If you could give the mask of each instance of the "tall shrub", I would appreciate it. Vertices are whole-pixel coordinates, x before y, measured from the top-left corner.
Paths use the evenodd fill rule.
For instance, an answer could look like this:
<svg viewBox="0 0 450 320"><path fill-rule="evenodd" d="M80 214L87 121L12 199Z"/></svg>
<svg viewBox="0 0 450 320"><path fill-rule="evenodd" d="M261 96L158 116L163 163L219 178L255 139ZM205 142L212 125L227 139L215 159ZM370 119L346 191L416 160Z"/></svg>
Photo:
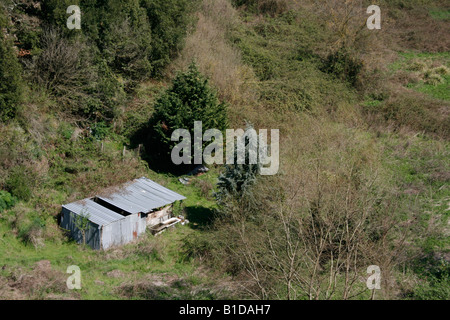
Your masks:
<svg viewBox="0 0 450 320"><path fill-rule="evenodd" d="M151 134L149 144L147 148L148 155L164 166L170 165L170 154L171 150L177 143L171 141L171 137L174 130L179 129L187 129L193 137L195 121L201 121L203 130L214 129L224 131L227 126L227 120L226 105L220 102L215 91L210 86L208 81L198 70L195 64L191 64L186 72L179 73L172 83L172 87L162 94L160 98L156 101L155 111L150 121Z"/></svg>
<svg viewBox="0 0 450 320"><path fill-rule="evenodd" d="M189 15L192 9L199 0L142 0L141 2L147 13L148 19L151 25L152 35L152 48L150 57L153 68L153 76L159 75L164 67L176 56L183 45L183 42L186 35L189 22Z"/></svg>
<svg viewBox="0 0 450 320"><path fill-rule="evenodd" d="M250 163L250 151L254 146L247 135L244 137L245 153L245 164L238 164L238 151L237 144L235 144L234 160L234 164L225 164L225 170L219 177L217 185L218 190L215 194L218 204L222 207L227 204L228 200L231 198L251 197L252 195L251 188L256 182L258 174L259 174L260 166L259 162L255 164ZM247 125L246 132L253 129L252 125Z"/></svg>
<svg viewBox="0 0 450 320"><path fill-rule="evenodd" d="M17 109L20 102L21 96L22 81L21 76L22 70L17 58L16 52L13 48L13 44L8 34L7 29L8 24L6 14L1 10L3 10L0 6L0 119L4 121L14 118L17 112Z"/></svg>

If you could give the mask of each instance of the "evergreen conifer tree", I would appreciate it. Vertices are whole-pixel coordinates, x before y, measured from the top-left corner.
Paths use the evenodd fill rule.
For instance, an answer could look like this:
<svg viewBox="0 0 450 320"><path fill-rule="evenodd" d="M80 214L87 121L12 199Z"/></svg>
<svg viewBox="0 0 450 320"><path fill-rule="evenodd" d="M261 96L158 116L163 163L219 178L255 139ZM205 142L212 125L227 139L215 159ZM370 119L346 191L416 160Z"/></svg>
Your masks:
<svg viewBox="0 0 450 320"><path fill-rule="evenodd" d="M218 190L215 196L219 205L224 205L230 197L237 198L241 198L245 196L251 196L251 186L255 184L260 168L260 160L255 164L250 164L250 152L255 151L257 152L255 142L250 139L248 134L239 139L244 139L245 151L245 164L238 164L238 149L237 144L235 144L234 159L234 164L225 164L225 170L219 177L217 187L218 185ZM253 125L247 124L246 133L253 129Z"/></svg>
<svg viewBox="0 0 450 320"><path fill-rule="evenodd" d="M179 73L172 83L172 87L162 94L162 95L157 101L155 107L155 111L150 121L151 135L149 144L147 146L148 155L156 161L163 165L166 169L171 166L170 156L172 148L178 143L171 141L172 133L177 129L187 129L193 138L194 130L194 121L201 121L203 132L209 129L217 129L223 132L227 126L227 120L226 105L220 102L215 91L209 84L208 80L199 71L193 62L186 72ZM208 145L205 141L204 146Z"/></svg>

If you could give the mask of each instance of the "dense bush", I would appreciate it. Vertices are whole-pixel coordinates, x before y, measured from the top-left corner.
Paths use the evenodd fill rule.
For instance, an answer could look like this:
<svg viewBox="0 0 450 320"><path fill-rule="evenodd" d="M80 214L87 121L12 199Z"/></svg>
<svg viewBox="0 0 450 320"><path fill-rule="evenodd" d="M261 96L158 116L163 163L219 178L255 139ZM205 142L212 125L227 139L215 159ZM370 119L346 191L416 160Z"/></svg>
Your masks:
<svg viewBox="0 0 450 320"><path fill-rule="evenodd" d="M105 0L93 0L65 1L50 0L43 3L43 17L47 23L65 26L68 16L65 11L68 6L72 4L79 5L82 12L82 33L96 44L103 57L114 70L136 79L152 75L158 75L177 53L181 46L186 33L189 20L189 13L193 5L186 0L133 0L129 1ZM80 32L64 28L66 33L72 36Z"/></svg>
<svg viewBox="0 0 450 320"><path fill-rule="evenodd" d="M112 23L108 33L105 37L105 47L103 52L108 64L112 69L122 73L132 79L138 79L149 76L152 68L149 58L151 46L150 28L143 22L144 27L136 28L130 20L126 19ZM142 37L142 34L147 35L146 37Z"/></svg>
<svg viewBox="0 0 450 320"><path fill-rule="evenodd" d="M31 80L47 90L73 113L94 119L103 118L111 119L115 113L115 108L124 97L123 88L104 60L95 58L94 49L82 39L69 39L56 29L48 28L42 33L40 42L41 52L30 61L26 61L27 68Z"/></svg>
<svg viewBox="0 0 450 320"><path fill-rule="evenodd" d="M0 212L9 209L14 206L17 201L17 199L8 192L6 191L0 190Z"/></svg>
<svg viewBox="0 0 450 320"><path fill-rule="evenodd" d="M49 0L41 3L40 9L36 9L35 15L41 22L39 27L25 30L20 26L21 33L17 34L20 42L25 44L27 48L33 49L32 59L24 59L31 80L47 90L68 110L76 115L96 121L110 121L117 115L118 107L124 102L126 95L134 90L138 82L150 77L160 75L162 70L176 55L182 45L189 19L189 14L193 7L185 0L134 0L130 1L104 0L89 0L65 1ZM66 26L69 15L66 11L69 5L78 5L81 10L81 30L70 30ZM34 39L28 39L31 34Z"/></svg>
<svg viewBox="0 0 450 320"><path fill-rule="evenodd" d="M250 10L258 13L267 14L274 16L283 13L288 10L288 2L285 0L234 0L234 4L237 6L246 6Z"/></svg>
<svg viewBox="0 0 450 320"><path fill-rule="evenodd" d="M35 183L35 178L33 172L22 166L18 166L12 169L6 182L6 187L9 192L14 196L22 200L27 201L32 197L33 190Z"/></svg>
<svg viewBox="0 0 450 320"><path fill-rule="evenodd" d="M152 48L150 58L153 68L153 76L159 75L164 67L176 56L183 45L183 42L186 35L186 30L189 24L189 15L199 1L195 0L141 0L142 6L146 9L149 23L150 22L152 34Z"/></svg>
<svg viewBox="0 0 450 320"><path fill-rule="evenodd" d="M34 56L33 61L30 65L35 80L41 85L51 92L61 96L68 95L73 92L78 91L78 87L82 87L92 82L94 76L91 63L92 57L88 57L87 47L84 42L78 41L72 42L66 38L56 29L51 28L44 31L40 40L41 54Z"/></svg>
<svg viewBox="0 0 450 320"><path fill-rule="evenodd" d="M363 66L362 62L348 51L343 48L328 55L324 62L323 61L322 71L332 74L341 79L348 82L353 86L355 86L357 82L358 78Z"/></svg>
<svg viewBox="0 0 450 320"><path fill-rule="evenodd" d="M127 1L117 1L113 0L105 1L97 1L81 1L80 5L84 13L82 20L82 29L86 28L88 37L94 41L100 51L102 56L113 70L135 80L149 76L152 69L150 55L152 44L152 38L150 24L145 9L141 7L139 0Z"/></svg>
<svg viewBox="0 0 450 320"><path fill-rule="evenodd" d="M21 67L17 59L16 53L13 48L13 44L9 36L5 31L7 30L7 21L6 16L2 11L2 7L0 7L0 120L7 120L15 117L21 96Z"/></svg>

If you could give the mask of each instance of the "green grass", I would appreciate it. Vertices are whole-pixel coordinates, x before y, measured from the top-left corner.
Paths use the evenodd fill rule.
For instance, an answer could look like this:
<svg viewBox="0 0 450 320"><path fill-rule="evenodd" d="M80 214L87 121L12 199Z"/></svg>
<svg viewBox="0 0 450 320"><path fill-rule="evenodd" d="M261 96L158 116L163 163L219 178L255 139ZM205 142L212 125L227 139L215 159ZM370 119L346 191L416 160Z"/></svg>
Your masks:
<svg viewBox="0 0 450 320"><path fill-rule="evenodd" d="M179 177L174 176L170 174L158 174L152 171L149 171L148 177L174 191L186 197L187 199L183 201L183 206L187 212L187 218L193 222L193 227L205 225L212 219L213 211L217 205L212 194L215 191L218 178L221 168L212 166L208 173L196 177L184 176L190 178L190 182L187 186L178 181ZM203 183L213 188L205 194L202 191L200 186Z"/></svg>
<svg viewBox="0 0 450 320"><path fill-rule="evenodd" d="M414 59L425 60L446 62L448 65L450 57L450 52L428 53L430 52L417 52L405 51L403 52L399 52L397 61L396 61L389 66L389 69L393 71L397 71L401 69L407 69L407 65Z"/></svg>
<svg viewBox="0 0 450 320"><path fill-rule="evenodd" d="M443 100L450 101L450 75L443 77L444 81L444 82L437 85L433 85L422 83L418 83L420 84L410 87L413 89L420 92L424 93L437 99Z"/></svg>
<svg viewBox="0 0 450 320"><path fill-rule="evenodd" d="M58 243L46 241L44 247L35 249L32 245L26 245L12 235L10 230L4 223L0 223L0 234L1 244L0 249L1 265L7 266L8 270L20 268L24 274L31 271L36 262L43 260L49 260L54 270L65 273L68 266L77 265L81 268L82 289L74 291L83 299L120 299L124 298L115 290L121 285L126 282L145 280L148 274L161 274L178 277L197 284L207 285L214 282L205 278L205 274L197 274L198 264L184 259L180 250L184 238L192 235L196 231L188 226L179 226L156 237L149 234L143 235L141 239L136 243L126 245L120 248L107 251L94 251L88 248L83 248L75 243ZM156 242L163 246L158 254L146 256L139 253L139 245ZM114 270L120 270L125 276L118 278L110 278L107 273ZM114 258L109 257L117 250L125 255ZM0 276L8 277L8 273L2 272ZM97 284L98 280L105 284Z"/></svg>
<svg viewBox="0 0 450 320"><path fill-rule="evenodd" d="M422 135L417 135L408 139L394 134L386 134L381 137L381 142L385 145L384 160L384 166L390 169L395 177L395 183L398 187L399 193L396 199L401 206L401 211L405 219L409 219L415 213L420 230L425 230L426 234L422 234L416 229L410 230L414 235L414 246L421 253L411 260L403 271L410 275L404 279L411 277L418 279L414 287L405 293L404 299L423 300L446 300L450 297L449 276L450 264L440 257L450 252L449 224L450 220L450 192L448 171L450 173L450 143L446 141L438 141L430 139Z"/></svg>
<svg viewBox="0 0 450 320"><path fill-rule="evenodd" d="M434 84L430 84L426 83L425 74L426 73L433 69L433 66L441 66L449 68L450 66L450 52L434 53L425 53L401 52L397 61L389 66L390 70L394 73L400 71L407 72L420 78L419 81L411 82L407 84L407 87L413 90L424 93L434 98L447 101L450 101L450 74L440 75L442 82Z"/></svg>
<svg viewBox="0 0 450 320"><path fill-rule="evenodd" d="M450 20L450 9L444 10L446 9L431 9L429 12L431 17L437 20Z"/></svg>
<svg viewBox="0 0 450 320"><path fill-rule="evenodd" d="M192 184L184 185L178 182L177 178L169 175L159 175L149 170L148 176L176 191L187 197L183 204L188 212L187 218L193 220L190 224L167 231L156 237L147 233L140 238L137 243L129 244L119 248L106 251L94 251L89 248L84 248L70 241L46 241L43 247L36 248L30 244L26 244L13 234L7 220L0 218L0 265L8 265L8 270L20 268L24 273L31 272L35 263L41 260L49 260L53 268L60 272L65 273L69 265L76 265L80 267L82 274L82 289L76 292L83 299L120 299L124 298L115 290L124 283L144 281L149 274L163 274L180 278L188 284L179 288L174 287L167 292L160 292L160 298L186 298L207 299L215 297L205 289L216 284L217 276L209 278L204 273L198 272L199 265L195 262L185 258L181 249L185 239L200 231L200 227L204 225L210 220L215 203L212 197L206 198L201 194L201 190L197 187L196 180L209 181L212 185L217 179L218 169L214 168L208 173L192 179ZM118 278L110 278L107 273L114 270L119 270L124 273L124 277ZM197 296L192 296L190 290L195 286L206 288ZM140 253L141 246L155 246L156 250L144 254ZM143 295L136 295L135 299L142 299ZM0 276L7 277L4 271ZM97 284L98 280L105 284ZM117 251L117 258L113 256Z"/></svg>
<svg viewBox="0 0 450 320"><path fill-rule="evenodd" d="M299 12L290 12L275 18L265 17L263 22L254 17L246 17L247 23L238 25L232 33L231 40L242 52L244 62L250 65L258 78L258 90L261 97L261 102L269 109L280 111L311 111L328 106L335 107L343 103L349 103L354 97L352 91L345 82L339 81L332 75L320 71L321 60L314 52L314 47L325 40L326 33L316 20Z"/></svg>
<svg viewBox="0 0 450 320"><path fill-rule="evenodd" d="M399 200L407 204L417 203L420 210L419 218L424 225L435 224L439 225L439 231L447 230L450 217L450 192L448 171L450 173L450 142L432 140L420 135L412 138L407 141L395 135L388 135L381 140L385 146L385 166L391 170L396 178L395 182L402 191L399 195ZM418 244L426 253L439 252L450 252L450 238L446 237L444 233L432 234L425 239L417 236Z"/></svg>

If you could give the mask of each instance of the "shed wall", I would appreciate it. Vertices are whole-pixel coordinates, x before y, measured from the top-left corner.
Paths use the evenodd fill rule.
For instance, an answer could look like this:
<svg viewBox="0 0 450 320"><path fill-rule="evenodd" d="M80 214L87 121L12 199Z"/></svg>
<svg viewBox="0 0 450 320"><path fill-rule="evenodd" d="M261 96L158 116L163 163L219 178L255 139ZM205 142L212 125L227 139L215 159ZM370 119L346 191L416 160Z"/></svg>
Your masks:
<svg viewBox="0 0 450 320"><path fill-rule="evenodd" d="M140 218L140 214L134 214L128 216L121 220L112 223L103 227L102 238L102 248L107 249L114 246L119 246L130 242L137 239L140 235L146 231L146 223Z"/></svg>
<svg viewBox="0 0 450 320"><path fill-rule="evenodd" d="M68 230L72 239L74 239L77 243L82 244L83 242L83 235L81 231L76 227L76 219L77 215L70 211L65 208L62 209L61 221L60 226L64 229ZM101 236L101 228L96 224L90 221L89 222L88 228L86 231L86 245L88 245L92 248L96 250L101 248L100 242Z"/></svg>

